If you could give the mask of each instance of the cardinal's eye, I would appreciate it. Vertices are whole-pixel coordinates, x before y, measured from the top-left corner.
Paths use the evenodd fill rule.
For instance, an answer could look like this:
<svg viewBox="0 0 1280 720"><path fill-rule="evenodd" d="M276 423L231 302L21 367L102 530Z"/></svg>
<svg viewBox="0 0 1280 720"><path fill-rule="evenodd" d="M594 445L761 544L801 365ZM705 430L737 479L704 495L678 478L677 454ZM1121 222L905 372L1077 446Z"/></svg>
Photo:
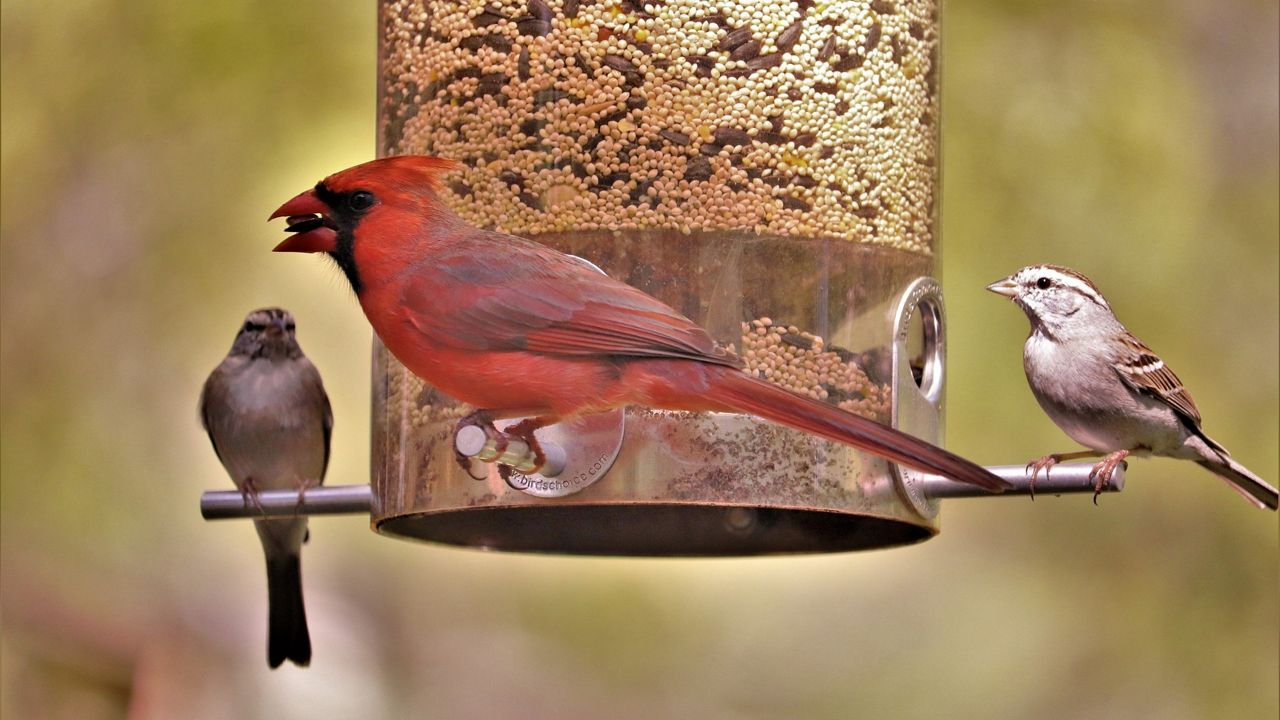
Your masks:
<svg viewBox="0 0 1280 720"><path fill-rule="evenodd" d="M359 212L367 210L375 203L375 199L372 193L365 191L355 191L349 198L348 205L351 210Z"/></svg>
<svg viewBox="0 0 1280 720"><path fill-rule="evenodd" d="M1052 284L1051 278L1046 277L1039 277L1036 282L1036 286L1040 289L1045 290L1050 288Z"/></svg>

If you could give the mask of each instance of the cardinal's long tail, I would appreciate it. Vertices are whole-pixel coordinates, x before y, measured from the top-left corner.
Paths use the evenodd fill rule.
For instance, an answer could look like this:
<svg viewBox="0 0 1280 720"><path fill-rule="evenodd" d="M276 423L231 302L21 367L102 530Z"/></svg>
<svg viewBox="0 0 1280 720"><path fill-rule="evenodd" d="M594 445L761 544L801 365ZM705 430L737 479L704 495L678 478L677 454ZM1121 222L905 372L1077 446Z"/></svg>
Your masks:
<svg viewBox="0 0 1280 720"><path fill-rule="evenodd" d="M726 408L759 416L773 422L849 445L915 469L980 486L997 493L1009 488L1010 484L975 464L943 449L887 426L808 397L797 394L734 369L725 367L708 367L707 397Z"/></svg>
<svg viewBox="0 0 1280 720"><path fill-rule="evenodd" d="M1230 486L1249 501L1260 508L1276 510L1280 501L1277 490L1232 458L1225 454L1213 460L1197 460L1198 464L1225 479Z"/></svg>

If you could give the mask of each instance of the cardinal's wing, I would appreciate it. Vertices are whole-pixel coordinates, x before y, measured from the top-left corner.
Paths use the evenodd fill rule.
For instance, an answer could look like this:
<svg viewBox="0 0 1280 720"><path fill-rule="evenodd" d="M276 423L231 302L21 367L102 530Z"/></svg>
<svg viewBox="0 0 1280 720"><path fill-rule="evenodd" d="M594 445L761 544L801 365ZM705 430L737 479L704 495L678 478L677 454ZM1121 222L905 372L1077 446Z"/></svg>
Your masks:
<svg viewBox="0 0 1280 720"><path fill-rule="evenodd" d="M702 328L659 300L595 270L581 261L531 241L498 233L475 231L417 265L400 298L412 324L439 345L481 351L530 351L551 355L685 358L737 367L738 359L716 344Z"/></svg>

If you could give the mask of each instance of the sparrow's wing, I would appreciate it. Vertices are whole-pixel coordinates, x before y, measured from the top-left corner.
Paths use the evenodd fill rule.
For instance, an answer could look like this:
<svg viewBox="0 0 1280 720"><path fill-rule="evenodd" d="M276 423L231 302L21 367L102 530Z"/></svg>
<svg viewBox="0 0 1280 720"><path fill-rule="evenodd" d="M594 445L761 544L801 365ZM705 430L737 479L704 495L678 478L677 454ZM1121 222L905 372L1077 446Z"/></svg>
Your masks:
<svg viewBox="0 0 1280 720"><path fill-rule="evenodd" d="M320 479L322 483L326 473L330 456L332 431L334 420L330 400L325 390L319 372L307 359L308 371L305 375L309 396L316 397L321 409L322 427L324 446L324 456Z"/></svg>
<svg viewBox="0 0 1280 720"><path fill-rule="evenodd" d="M1191 396L1175 373L1139 339L1126 332L1121 336L1124 351L1114 364L1115 369L1124 383L1137 392L1154 397L1170 405L1197 434L1201 424L1201 415Z"/></svg>
<svg viewBox="0 0 1280 720"><path fill-rule="evenodd" d="M432 255L431 262L416 269L400 300L410 322L433 340L460 349L482 351L529 351L552 355L586 357L618 356L683 358L737 367L740 362L713 341L704 329L654 297L596 271L573 258L536 243L511 236L477 230L451 243L448 249Z"/></svg>
<svg viewBox="0 0 1280 720"><path fill-rule="evenodd" d="M220 366L211 373L202 387L198 408L201 425L206 432L217 457L225 468L225 460L221 451L218 446L218 442L214 432L211 414L213 410L211 406L214 393L218 392L218 387L223 381L222 367Z"/></svg>

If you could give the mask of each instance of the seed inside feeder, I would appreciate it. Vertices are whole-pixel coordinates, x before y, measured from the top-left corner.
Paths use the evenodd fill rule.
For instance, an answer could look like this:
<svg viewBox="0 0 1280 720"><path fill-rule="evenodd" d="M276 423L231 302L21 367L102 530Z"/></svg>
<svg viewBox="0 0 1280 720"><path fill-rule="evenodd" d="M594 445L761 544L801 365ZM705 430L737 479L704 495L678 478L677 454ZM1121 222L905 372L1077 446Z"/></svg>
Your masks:
<svg viewBox="0 0 1280 720"><path fill-rule="evenodd" d="M563 0L465 0L451 3L396 0L382 4L381 137L386 152L436 154L460 160L468 166L450 186L458 211L472 223L528 236L565 229L735 230L851 241L929 255L934 245L933 191L937 178L937 0L738 3L710 4L693 0L646 4ZM559 185L592 197L568 207L535 202ZM497 181L507 171L526 178L518 187ZM632 191L647 182L644 202Z"/></svg>

